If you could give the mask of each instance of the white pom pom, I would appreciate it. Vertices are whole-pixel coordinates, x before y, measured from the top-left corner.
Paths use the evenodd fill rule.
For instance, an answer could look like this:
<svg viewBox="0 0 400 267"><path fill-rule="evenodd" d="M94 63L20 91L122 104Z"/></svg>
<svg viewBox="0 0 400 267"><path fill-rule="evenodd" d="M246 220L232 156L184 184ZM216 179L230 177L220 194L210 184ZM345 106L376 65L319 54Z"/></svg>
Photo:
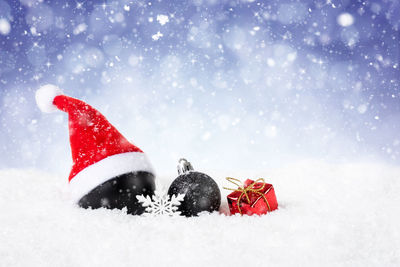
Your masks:
<svg viewBox="0 0 400 267"><path fill-rule="evenodd" d="M59 95L63 95L63 93L61 89L60 90L57 86L50 84L48 84L43 86L39 89L36 92L35 98L38 106L42 112L49 113L53 112L57 110L57 108L53 103L55 97Z"/></svg>

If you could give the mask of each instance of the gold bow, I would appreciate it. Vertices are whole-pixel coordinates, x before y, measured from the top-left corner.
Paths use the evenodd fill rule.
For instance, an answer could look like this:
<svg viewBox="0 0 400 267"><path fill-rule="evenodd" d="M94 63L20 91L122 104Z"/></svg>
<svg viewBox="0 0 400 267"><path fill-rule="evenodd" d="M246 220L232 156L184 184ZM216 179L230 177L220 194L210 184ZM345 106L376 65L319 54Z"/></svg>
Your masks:
<svg viewBox="0 0 400 267"><path fill-rule="evenodd" d="M261 191L263 190L265 186L265 182L263 178L260 178L255 181L251 184L249 186L245 187L243 183L238 179L230 177L226 177L226 180L238 186L238 188L236 189L229 188L223 187L224 189L233 191L237 191L241 192L240 196L238 198L237 202L238 209L241 215L244 215L242 214L241 205L241 200L244 195L247 199L248 203L251 204L250 199L247 192L251 192L255 193L263 198L268 207L268 210L271 211L270 205L269 204L265 196ZM260 182L263 184L262 187L255 189L254 186Z"/></svg>

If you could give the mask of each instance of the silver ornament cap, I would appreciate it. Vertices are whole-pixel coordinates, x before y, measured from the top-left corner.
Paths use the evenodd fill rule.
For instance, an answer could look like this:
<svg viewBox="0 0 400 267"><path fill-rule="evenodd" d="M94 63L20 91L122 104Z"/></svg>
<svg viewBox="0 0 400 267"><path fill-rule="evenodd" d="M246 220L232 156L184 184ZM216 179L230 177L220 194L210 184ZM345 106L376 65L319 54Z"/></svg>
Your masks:
<svg viewBox="0 0 400 267"><path fill-rule="evenodd" d="M181 158L178 162L177 170L179 175L185 174L190 172L194 170L190 162L183 158Z"/></svg>

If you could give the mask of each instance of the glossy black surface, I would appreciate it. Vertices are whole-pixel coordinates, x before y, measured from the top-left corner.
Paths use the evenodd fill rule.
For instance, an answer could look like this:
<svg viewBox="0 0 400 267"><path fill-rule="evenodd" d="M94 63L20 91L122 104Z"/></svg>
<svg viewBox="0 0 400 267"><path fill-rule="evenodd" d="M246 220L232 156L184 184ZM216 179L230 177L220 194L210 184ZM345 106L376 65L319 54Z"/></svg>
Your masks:
<svg viewBox="0 0 400 267"><path fill-rule="evenodd" d="M136 198L136 195L153 195L155 189L154 176L153 174L146 172L130 172L111 179L98 186L78 201L79 206L83 208L90 208L97 209L95 208L121 209L127 206L127 213L129 214L138 215L143 213L144 209Z"/></svg>
<svg viewBox="0 0 400 267"><path fill-rule="evenodd" d="M217 184L211 177L203 173L192 171L181 175L176 178L171 185L168 191L168 195L185 194L184 200L179 207L178 211L181 211L181 215L188 216L186 217L194 216L203 211L210 211L208 212L216 211L219 209L221 202L221 194Z"/></svg>

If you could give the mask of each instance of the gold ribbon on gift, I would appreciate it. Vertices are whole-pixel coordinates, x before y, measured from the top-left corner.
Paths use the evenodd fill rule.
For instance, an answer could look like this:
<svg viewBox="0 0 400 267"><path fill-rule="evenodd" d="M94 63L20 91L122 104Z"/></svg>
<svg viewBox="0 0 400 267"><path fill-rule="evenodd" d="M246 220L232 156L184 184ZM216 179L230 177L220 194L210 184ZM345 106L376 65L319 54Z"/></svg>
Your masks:
<svg viewBox="0 0 400 267"><path fill-rule="evenodd" d="M241 205L241 199L245 196L249 204L251 204L250 199L248 195L248 191L256 194L262 197L267 205L268 206L268 210L271 211L270 205L269 204L265 196L261 191L263 190L265 186L265 182L263 178L260 178L255 181L248 186L246 188L243 183L238 179L230 177L225 177L227 178L225 179L239 187L235 189L223 187L224 189L233 191L237 191L241 192L240 196L238 198L237 202L238 209L241 215L244 215L242 214ZM254 188L257 183L262 183L262 187L258 188Z"/></svg>

